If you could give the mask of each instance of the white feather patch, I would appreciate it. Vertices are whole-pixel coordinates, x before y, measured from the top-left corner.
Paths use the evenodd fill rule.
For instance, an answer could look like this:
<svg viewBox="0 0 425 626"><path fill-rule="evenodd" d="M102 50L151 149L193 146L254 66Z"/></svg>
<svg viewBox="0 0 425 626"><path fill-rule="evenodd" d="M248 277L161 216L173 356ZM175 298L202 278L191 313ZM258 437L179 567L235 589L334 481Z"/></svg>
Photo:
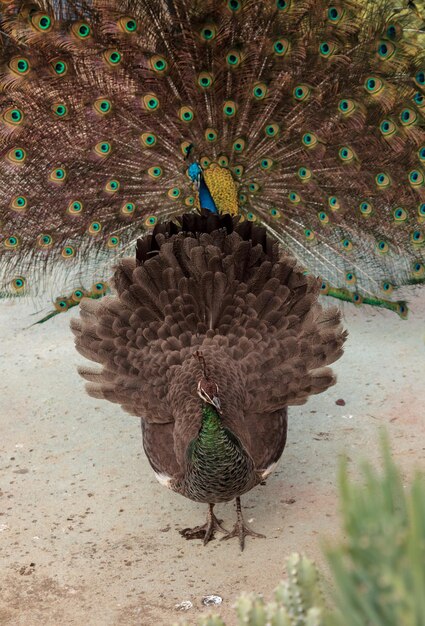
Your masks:
<svg viewBox="0 0 425 626"><path fill-rule="evenodd" d="M158 473L154 472L156 478L160 484L167 488L170 488L171 478L171 477L163 473Z"/></svg>
<svg viewBox="0 0 425 626"><path fill-rule="evenodd" d="M263 480L267 478L274 470L277 464L277 462L274 462L269 466L261 473L261 477Z"/></svg>

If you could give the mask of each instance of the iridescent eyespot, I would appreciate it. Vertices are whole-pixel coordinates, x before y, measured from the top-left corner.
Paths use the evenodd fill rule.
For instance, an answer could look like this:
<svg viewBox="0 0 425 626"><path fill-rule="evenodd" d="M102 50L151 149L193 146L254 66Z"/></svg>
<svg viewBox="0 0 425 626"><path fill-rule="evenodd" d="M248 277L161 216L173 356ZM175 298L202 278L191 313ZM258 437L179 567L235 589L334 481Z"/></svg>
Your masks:
<svg viewBox="0 0 425 626"><path fill-rule="evenodd" d="M378 45L378 55L381 60L388 60L393 57L396 51L396 47L392 42L388 41L381 41Z"/></svg>
<svg viewBox="0 0 425 626"><path fill-rule="evenodd" d="M58 103L52 106L54 107L52 108L53 112L57 117L61 118L65 118L68 114L68 109L66 105L62 103Z"/></svg>
<svg viewBox="0 0 425 626"><path fill-rule="evenodd" d="M418 151L418 157L420 161L424 162L425 160L425 146L422 146Z"/></svg>
<svg viewBox="0 0 425 626"><path fill-rule="evenodd" d="M201 166L203 169L207 169L211 162L211 161L208 157L204 156L200 158L200 162Z"/></svg>
<svg viewBox="0 0 425 626"><path fill-rule="evenodd" d="M56 310L59 311L64 312L68 310L69 306L69 304L66 298L58 297L55 301L54 305Z"/></svg>
<svg viewBox="0 0 425 626"><path fill-rule="evenodd" d="M78 289L74 290L71 296L71 300L74 302L80 302L84 296L85 294L85 292L81 289Z"/></svg>
<svg viewBox="0 0 425 626"><path fill-rule="evenodd" d="M81 201L77 200L74 200L69 203L67 210L68 213L72 215L78 215L82 213L83 209L83 205Z"/></svg>
<svg viewBox="0 0 425 626"><path fill-rule="evenodd" d="M260 167L263 171L267 171L271 169L273 166L274 162L272 159L268 158L263 158L260 162Z"/></svg>
<svg viewBox="0 0 425 626"><path fill-rule="evenodd" d="M233 151L240 153L245 149L246 143L244 139L243 138L239 138L234 141L232 147Z"/></svg>
<svg viewBox="0 0 425 626"><path fill-rule="evenodd" d="M293 204L298 204L301 202L301 198L298 193L297 193L293 191L289 193L288 196L289 201Z"/></svg>
<svg viewBox="0 0 425 626"><path fill-rule="evenodd" d="M302 143L305 147L309 148L313 148L317 145L318 141L317 136L313 133L305 133L302 138Z"/></svg>
<svg viewBox="0 0 425 626"><path fill-rule="evenodd" d="M26 152L23 148L17 147L19 148L12 148L7 154L7 156L8 160L15 164L20 164L24 163L25 160L27 155L26 156Z"/></svg>
<svg viewBox="0 0 425 626"><path fill-rule="evenodd" d="M230 11L234 13L238 13L241 9L242 8L242 4L240 0L227 0L227 7Z"/></svg>
<svg viewBox="0 0 425 626"><path fill-rule="evenodd" d="M190 207L194 205L195 201L195 200L194 196L189 196L185 198L184 202L186 206Z"/></svg>
<svg viewBox="0 0 425 626"><path fill-rule="evenodd" d="M24 119L24 115L21 109L15 107L11 107L6 109L2 115L3 121L9 126L18 126L22 123Z"/></svg>
<svg viewBox="0 0 425 626"><path fill-rule="evenodd" d="M242 58L241 54L238 50L234 49L231 49L226 56L226 62L229 67L233 69L237 68L240 64L242 60Z"/></svg>
<svg viewBox="0 0 425 626"><path fill-rule="evenodd" d="M9 67L14 74L19 76L23 76L27 75L30 71L31 67L28 59L24 57L13 57L9 62Z"/></svg>
<svg viewBox="0 0 425 626"><path fill-rule="evenodd" d="M17 196L12 199L10 206L11 209L19 212L20 211L24 211L26 210L28 206L28 202L26 197L24 196Z"/></svg>
<svg viewBox="0 0 425 626"><path fill-rule="evenodd" d="M331 197L328 197L328 204L330 208L332 211L336 211L340 209L341 207L340 203L337 197L333 196L329 196Z"/></svg>
<svg viewBox="0 0 425 626"><path fill-rule="evenodd" d="M197 84L203 89L208 89L212 86L213 82L213 78L211 74L207 72L201 72L198 76L197 80Z"/></svg>
<svg viewBox="0 0 425 626"><path fill-rule="evenodd" d="M343 17L345 13L345 9L335 6L330 6L327 12L327 16L329 20L332 24L338 24L341 20Z"/></svg>
<svg viewBox="0 0 425 626"><path fill-rule="evenodd" d="M397 223L404 222L407 220L408 216L407 212L401 207L397 207L393 212L394 220Z"/></svg>
<svg viewBox="0 0 425 626"><path fill-rule="evenodd" d="M202 40L206 42L210 42L214 40L217 34L217 31L215 25L211 24L207 24L201 29L200 34Z"/></svg>
<svg viewBox="0 0 425 626"><path fill-rule="evenodd" d="M189 155L191 148L192 150L193 145L191 142L187 141L183 141L180 145L180 148L183 155L185 157Z"/></svg>
<svg viewBox="0 0 425 626"><path fill-rule="evenodd" d="M178 116L180 120L186 123L188 123L192 121L194 117L194 112L192 108L188 106L181 106L178 112Z"/></svg>
<svg viewBox="0 0 425 626"><path fill-rule="evenodd" d="M324 212L322 211L317 214L320 222L322 223L320 224L328 224L329 222L329 216Z"/></svg>
<svg viewBox="0 0 425 626"><path fill-rule="evenodd" d="M208 142L212 143L216 141L218 137L218 134L216 130L212 128L207 128L205 132L205 137Z"/></svg>
<svg viewBox="0 0 425 626"><path fill-rule="evenodd" d="M424 70L420 70L415 76L414 80L420 87L425 86L425 72Z"/></svg>
<svg viewBox="0 0 425 626"><path fill-rule="evenodd" d="M95 153L99 156L103 158L108 156L110 155L112 151L112 144L106 141L102 141L102 142L97 143L95 147L94 148Z"/></svg>
<svg viewBox="0 0 425 626"><path fill-rule="evenodd" d="M11 288L16 292L18 293L23 292L26 286L26 282L25 278L21 276L18 276L12 280L10 284Z"/></svg>
<svg viewBox="0 0 425 626"><path fill-rule="evenodd" d="M149 93L144 96L142 100L144 108L148 111L153 111L151 112L158 110L160 106L160 103L158 97L153 93Z"/></svg>
<svg viewBox="0 0 425 626"><path fill-rule="evenodd" d="M343 99L339 101L338 105L338 109L343 115L348 116L353 113L356 109L356 104L353 100L349 99Z"/></svg>
<svg viewBox="0 0 425 626"><path fill-rule="evenodd" d="M412 266L412 274L413 278L418 279L422 279L425 275L425 266L422 262L416 261L415 261Z"/></svg>
<svg viewBox="0 0 425 626"><path fill-rule="evenodd" d="M375 176L375 181L377 186L382 189L390 186L392 181L391 180L390 176L384 172L381 172Z"/></svg>
<svg viewBox="0 0 425 626"><path fill-rule="evenodd" d="M250 212L249 211L246 215L246 219L251 222L255 222L257 218L256 217L254 213Z"/></svg>
<svg viewBox="0 0 425 626"><path fill-rule="evenodd" d="M423 185L424 183L424 177L423 173L419 170L412 170L409 174L408 178L410 183L412 187L418 187Z"/></svg>
<svg viewBox="0 0 425 626"><path fill-rule="evenodd" d="M395 310L402 319L407 319L409 311L407 304L404 302L398 302Z"/></svg>
<svg viewBox="0 0 425 626"><path fill-rule="evenodd" d="M218 163L220 166L225 168L228 167L229 163L229 161L228 157L224 155L220 155L218 159Z"/></svg>
<svg viewBox="0 0 425 626"><path fill-rule="evenodd" d="M390 137L394 135L396 133L397 129L396 125L390 120L386 120L388 119L382 121L379 128L382 135L386 137Z"/></svg>
<svg viewBox="0 0 425 626"><path fill-rule="evenodd" d="M357 293L353 293L352 296L352 302L356 305L361 305L363 301L363 299L361 295Z"/></svg>
<svg viewBox="0 0 425 626"><path fill-rule="evenodd" d="M248 188L250 192L254 194L259 192L260 190L260 186L258 183L254 182L253 182L249 184Z"/></svg>
<svg viewBox="0 0 425 626"><path fill-rule="evenodd" d="M352 272L350 271L346 273L345 278L347 284L352 285L356 283L357 281L356 275Z"/></svg>
<svg viewBox="0 0 425 626"><path fill-rule="evenodd" d="M377 252L380 254L387 254L389 251L389 246L387 242L383 240L378 240L375 247Z"/></svg>
<svg viewBox="0 0 425 626"><path fill-rule="evenodd" d="M113 179L109 181L108 181L105 186L105 191L110 194L114 194L115 193L119 190L120 186L120 184L118 180Z"/></svg>
<svg viewBox="0 0 425 626"><path fill-rule="evenodd" d="M40 32L49 32L52 28L53 24L53 20L49 15L37 12L30 15L30 21L31 25L36 30Z"/></svg>
<svg viewBox="0 0 425 626"><path fill-rule="evenodd" d="M414 95L413 100L417 107L422 109L423 108L425 107L425 99L424 95L419 92L418 92Z"/></svg>
<svg viewBox="0 0 425 626"><path fill-rule="evenodd" d="M132 34L136 32L138 27L137 21L134 18L130 17L121 17L119 21L118 22L118 26L121 31L125 33Z"/></svg>
<svg viewBox="0 0 425 626"><path fill-rule="evenodd" d="M418 207L418 221L422 223L423 222L425 221L425 203L421 203Z"/></svg>
<svg viewBox="0 0 425 626"><path fill-rule="evenodd" d="M355 159L355 155L356 156L354 152L351 148L347 146L344 146L339 149L338 155L341 160L346 163L351 162Z"/></svg>
<svg viewBox="0 0 425 626"><path fill-rule="evenodd" d="M293 95L296 100L300 101L304 101L308 99L311 93L311 89L308 85L303 84L296 86L293 90Z"/></svg>
<svg viewBox="0 0 425 626"><path fill-rule="evenodd" d="M278 209L274 208L272 208L269 210L269 214L270 214L272 218L276 219L281 217L281 215Z"/></svg>
<svg viewBox="0 0 425 626"><path fill-rule="evenodd" d="M349 252L352 251L353 247L353 245L352 241L347 238L344 238L341 242L341 247L345 252Z"/></svg>
<svg viewBox="0 0 425 626"><path fill-rule="evenodd" d="M145 223L146 226L151 228L155 226L157 222L157 217L155 216L150 216L146 218Z"/></svg>
<svg viewBox="0 0 425 626"><path fill-rule="evenodd" d="M114 49L112 50L108 50L104 52L104 58L107 63L110 67L115 67L121 63L122 59L122 55L118 50Z"/></svg>
<svg viewBox="0 0 425 626"><path fill-rule="evenodd" d="M61 184L65 181L67 177L67 173L65 169L63 168L54 168L50 173L49 178L52 182L56 183Z"/></svg>
<svg viewBox="0 0 425 626"><path fill-rule="evenodd" d="M174 200L178 199L181 195L181 191L178 187L174 187L174 188L169 189L167 193L168 197Z"/></svg>
<svg viewBox="0 0 425 626"><path fill-rule="evenodd" d="M151 178L158 179L163 175L163 171L161 167L157 165L158 166L154 166L148 169L148 174Z"/></svg>
<svg viewBox="0 0 425 626"><path fill-rule="evenodd" d="M380 78L376 77L368 77L364 83L364 87L367 92L372 95L376 95L377 94L383 89L384 85L383 81Z"/></svg>
<svg viewBox="0 0 425 626"><path fill-rule="evenodd" d="M401 124L405 127L413 124L417 121L418 117L416 112L414 110L407 108L406 108L401 111L399 118L400 117Z"/></svg>
<svg viewBox="0 0 425 626"><path fill-rule="evenodd" d="M386 34L389 39L393 41L400 39L403 34L403 28L396 21L395 23L389 24L387 28Z"/></svg>
<svg viewBox="0 0 425 626"><path fill-rule="evenodd" d="M99 282L92 285L91 290L90 290L92 294L97 294L101 295L105 293L108 289L108 283Z"/></svg>
<svg viewBox="0 0 425 626"><path fill-rule="evenodd" d="M68 66L66 62L62 60L58 59L51 62L51 66L53 70L56 75L62 77L66 75L68 71Z"/></svg>
<svg viewBox="0 0 425 626"><path fill-rule="evenodd" d="M244 172L244 167L241 165L237 165L232 168L232 171L236 177L241 178Z"/></svg>
<svg viewBox="0 0 425 626"><path fill-rule="evenodd" d="M239 193L238 200L240 205L242 206L246 204L248 199L245 193Z"/></svg>
<svg viewBox="0 0 425 626"><path fill-rule="evenodd" d="M119 245L120 241L119 237L116 235L112 235L108 237L107 242L107 246L110 248L115 248Z"/></svg>
<svg viewBox="0 0 425 626"><path fill-rule="evenodd" d="M91 33L91 29L89 25L87 23L83 22L78 22L74 24L73 24L71 28L72 33L77 39L84 40L90 37Z"/></svg>
<svg viewBox="0 0 425 626"><path fill-rule="evenodd" d="M141 141L144 146L148 148L151 148L155 146L157 142L157 136L152 133L146 132L141 135Z"/></svg>
<svg viewBox="0 0 425 626"><path fill-rule="evenodd" d="M136 205L132 202L126 202L121 206L120 211L123 215L133 215L136 209Z"/></svg>
<svg viewBox="0 0 425 626"><path fill-rule="evenodd" d="M66 246L62 249L61 254L63 258L70 258L74 256L75 256L76 251L74 247L70 246Z"/></svg>
<svg viewBox="0 0 425 626"><path fill-rule="evenodd" d="M276 0L276 6L279 11L284 13L288 11L290 8L291 4L291 0Z"/></svg>
<svg viewBox="0 0 425 626"><path fill-rule="evenodd" d="M233 101L229 100L224 102L223 107L223 112L225 116L225 117L230 118L234 117L236 115L237 111L237 104Z"/></svg>
<svg viewBox="0 0 425 626"><path fill-rule="evenodd" d="M253 95L256 100L262 100L266 97L268 92L268 88L266 84L263 82L259 82L261 83L256 83L253 88Z"/></svg>
<svg viewBox="0 0 425 626"><path fill-rule="evenodd" d="M42 234L37 237L37 245L42 248L48 248L52 246L53 244L53 240L51 236L46 234Z"/></svg>
<svg viewBox="0 0 425 626"><path fill-rule="evenodd" d="M112 104L110 100L105 98L99 98L97 99L96 99L93 105L96 112L100 115L105 115L111 112L112 108Z"/></svg>
<svg viewBox="0 0 425 626"><path fill-rule="evenodd" d="M314 231L309 228L305 228L304 231L304 235L307 241L311 242L315 241L316 237Z"/></svg>
<svg viewBox="0 0 425 626"><path fill-rule="evenodd" d="M279 124L273 123L265 126L264 131L266 136L271 138L275 137L279 134L280 130Z"/></svg>
<svg viewBox="0 0 425 626"><path fill-rule="evenodd" d="M93 221L89 226L88 229L88 233L91 235L97 235L101 232L102 228L102 227L101 223L97 221Z"/></svg>
<svg viewBox="0 0 425 626"><path fill-rule="evenodd" d="M328 294L330 289L330 285L327 281L323 280L321 283L320 290L320 294L322 295L326 295Z"/></svg>
<svg viewBox="0 0 425 626"><path fill-rule="evenodd" d="M310 169L305 167L300 167L297 172L297 174L299 178L302 182L305 182L311 179L312 175L312 173Z"/></svg>
<svg viewBox="0 0 425 626"><path fill-rule="evenodd" d="M335 53L336 49L336 44L332 42L321 42L319 46L319 54L324 58L329 58Z"/></svg>
<svg viewBox="0 0 425 626"><path fill-rule="evenodd" d="M290 43L288 39L284 38L278 38L273 44L273 52L278 56L283 57L289 52L290 48Z"/></svg>
<svg viewBox="0 0 425 626"><path fill-rule="evenodd" d="M20 244L20 240L18 236L13 235L8 237L7 237L4 242L4 246L9 249L18 248Z"/></svg>
<svg viewBox="0 0 425 626"><path fill-rule="evenodd" d="M393 292L394 288L394 287L390 282L386 281L382 283L381 287L383 292L384 292L388 295L389 295Z"/></svg>
<svg viewBox="0 0 425 626"><path fill-rule="evenodd" d="M360 203L359 207L360 211L363 216L367 217L371 215L373 211L373 207L372 206L369 202L365 201L364 201Z"/></svg>
<svg viewBox="0 0 425 626"><path fill-rule="evenodd" d="M168 63L164 57L159 55L154 55L150 60L150 68L156 73L160 75L164 75L167 72L168 68Z"/></svg>

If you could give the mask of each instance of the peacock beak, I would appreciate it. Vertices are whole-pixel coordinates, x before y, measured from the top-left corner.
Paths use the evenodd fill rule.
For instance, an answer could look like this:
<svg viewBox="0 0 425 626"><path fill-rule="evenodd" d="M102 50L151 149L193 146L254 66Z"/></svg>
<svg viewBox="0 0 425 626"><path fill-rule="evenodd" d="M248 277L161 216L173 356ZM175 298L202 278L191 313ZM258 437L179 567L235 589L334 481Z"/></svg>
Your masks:
<svg viewBox="0 0 425 626"><path fill-rule="evenodd" d="M221 412L221 403L218 397L217 396L213 396L212 399L212 403L219 412Z"/></svg>

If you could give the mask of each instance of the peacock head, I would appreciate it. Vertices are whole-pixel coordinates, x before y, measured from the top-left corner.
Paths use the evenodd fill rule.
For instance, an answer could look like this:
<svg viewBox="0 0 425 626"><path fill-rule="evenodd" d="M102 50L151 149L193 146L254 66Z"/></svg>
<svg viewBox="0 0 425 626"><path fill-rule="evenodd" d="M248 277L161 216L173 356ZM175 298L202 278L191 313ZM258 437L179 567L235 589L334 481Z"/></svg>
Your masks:
<svg viewBox="0 0 425 626"><path fill-rule="evenodd" d="M220 414L221 410L221 405L219 397L219 389L217 384L209 375L206 365L205 359L202 353L201 354L198 350L193 356L198 360L202 371L202 375L198 381L197 392L202 401L213 406Z"/></svg>

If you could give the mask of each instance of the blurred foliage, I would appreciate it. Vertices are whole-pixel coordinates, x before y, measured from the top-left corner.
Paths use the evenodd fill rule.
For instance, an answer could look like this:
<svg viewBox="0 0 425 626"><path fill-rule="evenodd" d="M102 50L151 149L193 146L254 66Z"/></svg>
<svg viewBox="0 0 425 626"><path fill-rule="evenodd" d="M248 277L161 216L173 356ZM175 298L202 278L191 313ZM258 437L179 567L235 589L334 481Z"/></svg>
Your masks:
<svg viewBox="0 0 425 626"><path fill-rule="evenodd" d="M387 439L382 437L383 471L378 471L369 464L363 464L361 482L354 482L349 476L346 462L341 463L340 478L340 497L345 539L339 545L326 547L325 552L333 577L330 595L335 600L332 610L325 606L318 572L314 564L305 557L294 553L287 561L287 578L275 589L273 602L268 603L254 594L241 596L235 606L239 626L425 626L425 476L417 472L409 488L404 488L400 472L392 460ZM226 626L218 615L201 618L198 626Z"/></svg>

